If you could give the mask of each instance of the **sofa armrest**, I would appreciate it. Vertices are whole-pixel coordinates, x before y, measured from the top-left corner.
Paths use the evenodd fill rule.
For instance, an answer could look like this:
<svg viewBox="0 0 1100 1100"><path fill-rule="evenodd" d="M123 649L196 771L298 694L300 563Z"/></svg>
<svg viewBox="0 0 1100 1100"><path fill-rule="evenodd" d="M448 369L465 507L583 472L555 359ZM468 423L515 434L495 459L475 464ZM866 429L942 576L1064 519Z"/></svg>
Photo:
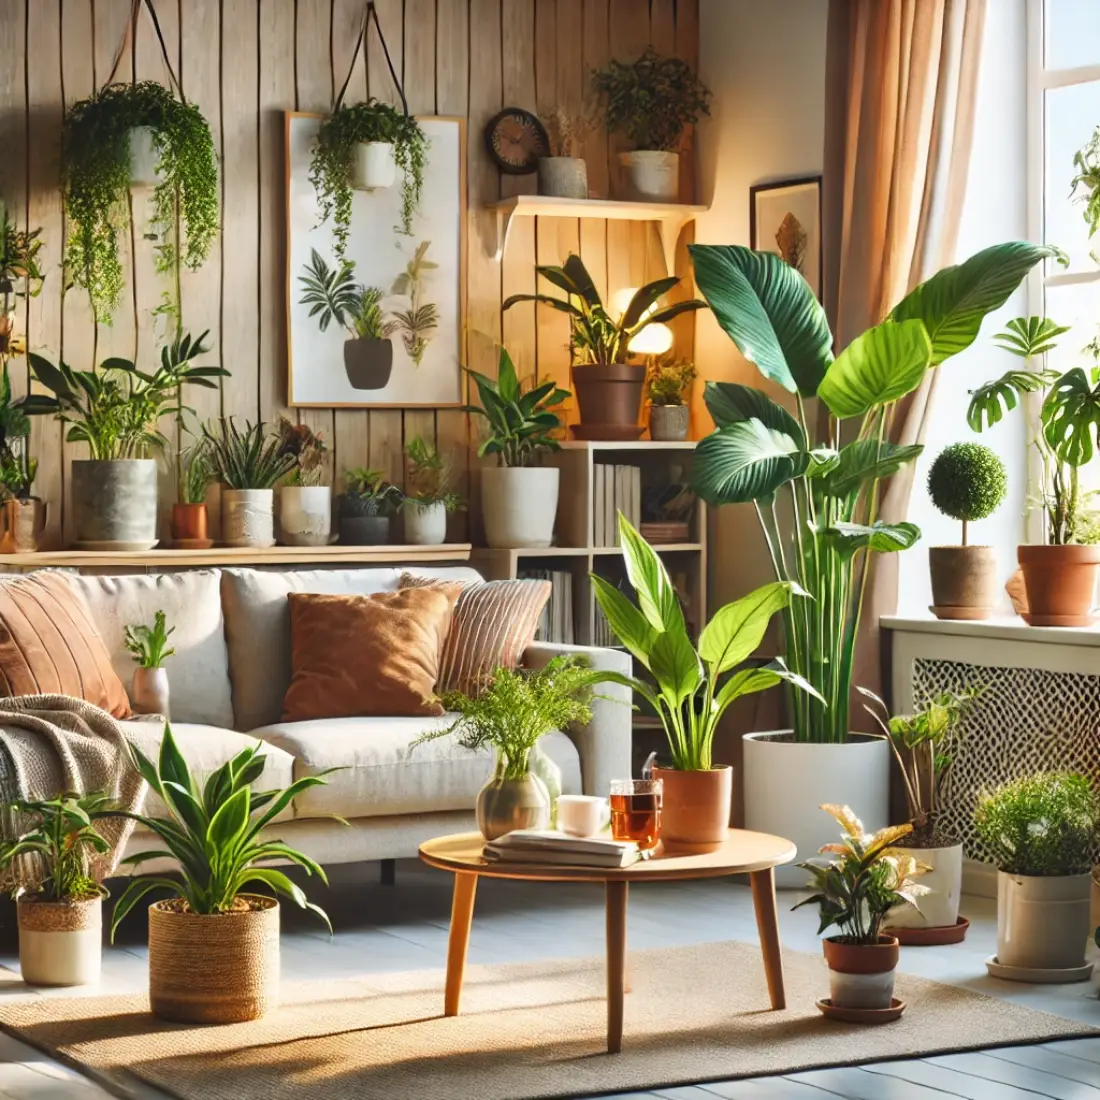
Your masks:
<svg viewBox="0 0 1100 1100"><path fill-rule="evenodd" d="M604 683L597 686L591 723L564 731L576 746L580 760L584 793L607 797L612 778L629 778L632 773L632 694L628 687L613 683ZM535 643L526 650L522 659L523 667L537 670L545 666L552 658L562 655L576 655L584 658L595 669L632 675L632 662L629 654L615 649L544 643Z"/></svg>

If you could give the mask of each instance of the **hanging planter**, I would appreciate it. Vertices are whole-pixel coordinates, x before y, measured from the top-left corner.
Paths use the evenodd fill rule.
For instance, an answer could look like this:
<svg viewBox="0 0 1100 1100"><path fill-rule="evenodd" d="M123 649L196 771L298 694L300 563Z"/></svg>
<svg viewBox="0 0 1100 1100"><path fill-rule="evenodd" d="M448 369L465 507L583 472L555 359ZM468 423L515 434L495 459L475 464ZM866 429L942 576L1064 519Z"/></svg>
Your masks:
<svg viewBox="0 0 1100 1100"><path fill-rule="evenodd" d="M370 191L389 188L394 184L396 177L396 167L395 148L393 142L372 141L359 143L355 148L355 156L353 164L353 188Z"/></svg>

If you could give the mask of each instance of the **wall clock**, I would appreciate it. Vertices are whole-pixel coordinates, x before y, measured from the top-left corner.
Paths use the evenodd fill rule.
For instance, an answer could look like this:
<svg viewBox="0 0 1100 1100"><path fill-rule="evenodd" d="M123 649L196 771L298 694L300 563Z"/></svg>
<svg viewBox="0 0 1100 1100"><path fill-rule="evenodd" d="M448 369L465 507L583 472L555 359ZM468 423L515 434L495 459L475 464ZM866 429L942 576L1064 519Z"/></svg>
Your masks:
<svg viewBox="0 0 1100 1100"><path fill-rule="evenodd" d="M549 155L549 141L545 128L533 113L517 107L511 107L503 110L493 117L486 126L485 134L486 146L490 156L501 170L509 174L527 174L536 171L538 158Z"/></svg>

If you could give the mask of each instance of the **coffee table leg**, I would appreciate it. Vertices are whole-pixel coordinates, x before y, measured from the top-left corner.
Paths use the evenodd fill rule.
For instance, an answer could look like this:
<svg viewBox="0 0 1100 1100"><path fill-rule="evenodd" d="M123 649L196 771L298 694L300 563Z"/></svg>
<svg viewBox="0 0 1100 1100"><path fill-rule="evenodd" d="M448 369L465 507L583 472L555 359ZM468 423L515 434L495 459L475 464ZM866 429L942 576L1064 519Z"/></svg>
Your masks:
<svg viewBox="0 0 1100 1100"><path fill-rule="evenodd" d="M478 877L470 873L456 873L455 880L447 959L445 994L445 1016L454 1016L458 1014Z"/></svg>
<svg viewBox="0 0 1100 1100"><path fill-rule="evenodd" d="M620 1053L622 1045L624 992L626 980L626 924L628 885L627 881L607 881L605 885L606 894L607 988L607 1053Z"/></svg>
<svg viewBox="0 0 1100 1100"><path fill-rule="evenodd" d="M780 947L774 877L773 868L749 873L768 989L773 1011L786 1008L781 952Z"/></svg>

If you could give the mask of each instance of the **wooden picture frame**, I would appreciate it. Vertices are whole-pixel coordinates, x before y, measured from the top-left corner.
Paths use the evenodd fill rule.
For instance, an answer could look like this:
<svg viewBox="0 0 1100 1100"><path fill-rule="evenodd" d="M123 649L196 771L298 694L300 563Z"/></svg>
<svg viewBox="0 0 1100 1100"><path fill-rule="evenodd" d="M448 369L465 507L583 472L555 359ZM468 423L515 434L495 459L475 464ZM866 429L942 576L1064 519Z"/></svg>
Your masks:
<svg viewBox="0 0 1100 1100"><path fill-rule="evenodd" d="M750 247L779 255L799 270L820 301L823 293L822 218L822 176L818 174L768 182L752 186L749 190L750 220ZM792 235L801 231L806 235L802 264L792 263L789 247L785 249L776 238L781 234ZM788 218L793 219L793 225L784 225Z"/></svg>

